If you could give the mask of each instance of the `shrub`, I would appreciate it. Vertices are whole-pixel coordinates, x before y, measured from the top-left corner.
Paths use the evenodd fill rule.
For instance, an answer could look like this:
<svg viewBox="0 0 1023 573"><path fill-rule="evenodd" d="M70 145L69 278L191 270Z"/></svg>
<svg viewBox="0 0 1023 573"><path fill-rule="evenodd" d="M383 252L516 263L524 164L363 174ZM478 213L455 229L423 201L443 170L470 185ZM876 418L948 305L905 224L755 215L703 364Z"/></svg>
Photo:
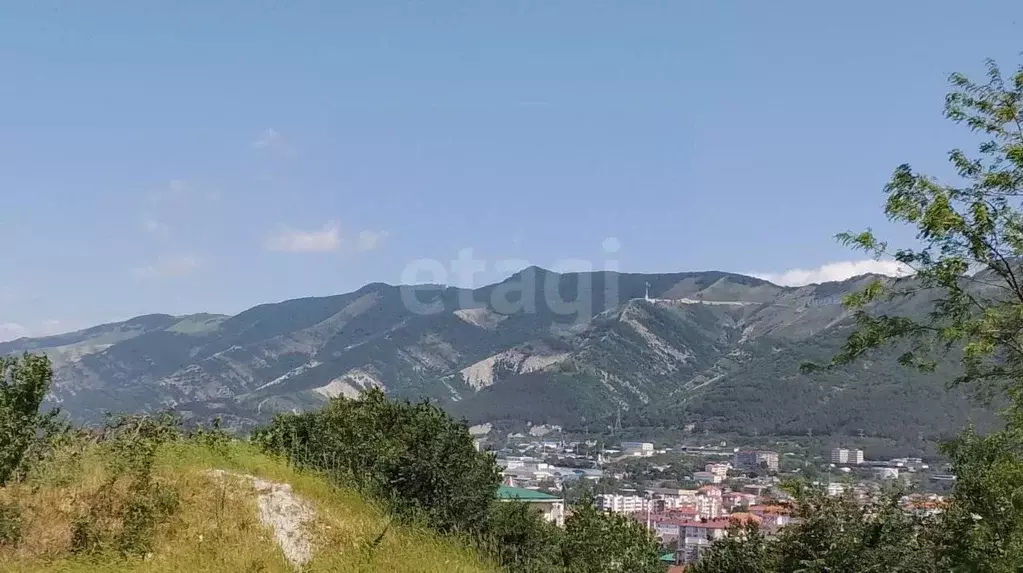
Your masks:
<svg viewBox="0 0 1023 573"><path fill-rule="evenodd" d="M198 425L188 434L188 438L204 446L219 455L226 456L230 454L230 448L228 447L232 439L231 435L224 429L220 417L214 419L208 427L201 424Z"/></svg>
<svg viewBox="0 0 1023 573"><path fill-rule="evenodd" d="M177 509L179 501L177 492L153 477L153 467L158 449L162 444L180 439L180 419L170 413L156 416L135 415L110 417L105 428L101 446L104 450L108 475L105 482L91 501L85 514L76 519L72 527L72 547L75 552L88 553L114 549L126 556L142 557L150 551L156 527L167 520Z"/></svg>
<svg viewBox="0 0 1023 573"><path fill-rule="evenodd" d="M49 360L44 356L26 354L20 357L0 356L0 485L24 475L26 462L38 456L45 443L44 437L58 428L56 409L44 415L38 414L41 404L52 383L52 372Z"/></svg>
<svg viewBox="0 0 1023 573"><path fill-rule="evenodd" d="M321 470L337 482L355 486L388 504L395 515L408 520L421 521L439 531L476 534L484 530L489 510L500 482L500 473L491 454L477 452L466 425L453 419L441 409L426 402L415 404L405 401L389 401L381 390L371 390L357 399L335 398L321 410L302 414L278 414L270 425L255 432L254 439L264 450L286 456L297 465Z"/></svg>
<svg viewBox="0 0 1023 573"><path fill-rule="evenodd" d="M561 546L564 566L567 573L662 573L664 568L659 559L658 543L651 532L642 524L623 514L602 512L594 506L592 499L585 499L576 506L566 521L564 539Z"/></svg>
<svg viewBox="0 0 1023 573"><path fill-rule="evenodd" d="M560 548L562 532L558 527L544 520L539 511L525 503L517 501L493 503L487 527L487 533L480 541L480 549L489 554L502 566L513 573L553 573L562 571Z"/></svg>
<svg viewBox="0 0 1023 573"><path fill-rule="evenodd" d="M22 520L20 508L16 503L0 503L0 547L17 545L21 539L22 533Z"/></svg>

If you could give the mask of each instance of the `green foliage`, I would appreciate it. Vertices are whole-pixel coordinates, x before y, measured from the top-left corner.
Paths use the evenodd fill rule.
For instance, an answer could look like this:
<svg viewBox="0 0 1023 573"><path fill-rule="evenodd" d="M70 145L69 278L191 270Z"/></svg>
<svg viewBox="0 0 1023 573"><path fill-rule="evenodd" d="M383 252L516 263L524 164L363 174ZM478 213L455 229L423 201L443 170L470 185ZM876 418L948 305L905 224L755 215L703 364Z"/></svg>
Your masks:
<svg viewBox="0 0 1023 573"><path fill-rule="evenodd" d="M893 573L937 573L934 549L925 535L925 521L901 510L896 495L884 495L879 500L862 505L850 497L828 497L818 490L802 489L796 492L798 502L793 515L800 521L783 528L776 537L766 537L755 525L733 526L727 539L717 543L693 568L694 573L824 573L828 572L863 573L882 571Z"/></svg>
<svg viewBox="0 0 1023 573"><path fill-rule="evenodd" d="M156 526L168 519L179 507L179 498L177 492L160 484L149 482L144 483L136 482L131 487L129 500L123 511L122 529L117 538L117 550L125 555L144 556L151 550Z"/></svg>
<svg viewBox="0 0 1023 573"><path fill-rule="evenodd" d="M951 502L931 534L943 549L941 557L945 570L953 571L1016 572L1023 561L1023 430L1019 420L1011 420L1008 429L982 437L968 428L959 438L945 445L943 449L952 461L957 479Z"/></svg>
<svg viewBox="0 0 1023 573"><path fill-rule="evenodd" d="M526 503L517 501L494 503L491 511L486 535L480 545L483 550L491 555L507 570L516 573L552 573L562 570L560 548L562 532L554 525L546 522L537 510Z"/></svg>
<svg viewBox="0 0 1023 573"><path fill-rule="evenodd" d="M777 541L769 537L754 523L740 525L736 524L729 528L728 536L714 543L710 550L691 569L691 573L779 573L779 569L774 569L777 565Z"/></svg>
<svg viewBox="0 0 1023 573"><path fill-rule="evenodd" d="M873 350L900 340L911 342L899 361L928 372L934 369L937 351L961 348L963 372L956 382L988 382L1007 387L1013 396L1023 390L1023 349L1017 337L1023 326L1023 286L1020 259L1023 254L1023 221L1018 202L1023 193L1023 66L1007 80L994 62L987 62L987 82L978 84L958 73L950 77L952 88L945 101L945 116L980 136L978 152L973 158L956 148L948 156L960 179L944 184L903 164L896 169L885 190L888 195L885 211L889 219L915 227L921 247L893 250L870 232L839 234L840 241L878 256L890 256L914 270L914 279L892 282L877 281L845 302L856 311L857 328L830 365L847 364ZM915 295L925 291L936 296L933 308L925 319L871 312L871 303Z"/></svg>
<svg viewBox="0 0 1023 573"><path fill-rule="evenodd" d="M1009 402L1004 429L984 436L970 428L942 447L958 479L947 508L935 518L922 519L901 510L891 495L863 508L849 500L831 500L807 491L797 492L799 523L785 528L776 539L739 538L720 543L694 568L697 573L739 571L731 567L741 558L758 565L746 571L850 571L1017 573L1023 560L1023 344L1023 287L1020 261L1023 256L1023 215L1018 204L1023 194L1023 66L1007 81L993 62L988 62L987 83L978 84L957 73L951 77L952 90L946 98L945 116L982 136L978 156L971 158L957 148L948 154L960 180L944 184L901 164L886 188L888 198L885 211L889 219L915 226L921 248L892 250L870 232L839 234L840 241L882 257L888 255L913 269L915 277L892 281L876 281L844 301L855 313L857 327L825 369L835 371L883 347L902 347L899 363L929 374L952 351L960 360L963 373L955 381L996 397L1002 389ZM893 302L922 296L934 304L924 320L893 311ZM820 371L820 365L807 364L804 372Z"/></svg>
<svg viewBox="0 0 1023 573"><path fill-rule="evenodd" d="M659 560L658 544L652 533L643 525L622 514L602 512L594 506L592 500L584 500L573 508L572 513L566 521L564 536L561 546L564 566L567 573L663 573L663 566Z"/></svg>
<svg viewBox="0 0 1023 573"><path fill-rule="evenodd" d="M164 522L177 510L179 503L177 492L153 477L153 468L158 450L163 444L181 439L180 419L172 414L167 413L156 416L138 415L114 416L109 418L103 434L102 445L108 473L107 479L93 499L89 502L87 511L75 520L72 527L72 549L80 553L95 553L113 549L125 556L142 557L150 551L157 526Z"/></svg>
<svg viewBox="0 0 1023 573"><path fill-rule="evenodd" d="M25 354L19 357L0 356L0 485L25 474L27 462L41 455L46 443L46 435L57 429L56 410L40 416L39 409L51 385L52 373L49 360L44 356Z"/></svg>
<svg viewBox="0 0 1023 573"><path fill-rule="evenodd" d="M456 533L473 541L475 545L512 573L661 572L656 543L645 527L623 516L597 511L588 497L572 511L564 531L546 522L536 510L525 503L499 501L495 498L501 475L491 454L477 452L466 425L456 421L432 404L390 400L379 390L364 393L359 399L335 398L320 411L278 415L269 426L259 429L252 438L266 451L283 455L298 466L321 471L340 484L355 486L385 502L394 514L405 520L420 521L441 532Z"/></svg>
<svg viewBox="0 0 1023 573"><path fill-rule="evenodd" d="M229 454L230 450L229 446L232 438L223 426L221 419L217 416L208 427L200 424L190 432L188 437L192 440L221 455L225 455Z"/></svg>
<svg viewBox="0 0 1023 573"><path fill-rule="evenodd" d="M4 503L0 502L0 547L17 545L21 539L22 535L22 519L20 507L15 503Z"/></svg>
<svg viewBox="0 0 1023 573"><path fill-rule="evenodd" d="M358 399L335 398L321 410L307 413L277 415L270 425L254 433L254 440L267 451L287 456L295 464L324 471L333 479L346 485L354 485L387 503L396 514L404 519L419 520L440 531L476 534L483 530L500 481L500 474L491 454L477 452L466 424L456 422L441 409L431 404L389 401L380 390L372 390Z"/></svg>

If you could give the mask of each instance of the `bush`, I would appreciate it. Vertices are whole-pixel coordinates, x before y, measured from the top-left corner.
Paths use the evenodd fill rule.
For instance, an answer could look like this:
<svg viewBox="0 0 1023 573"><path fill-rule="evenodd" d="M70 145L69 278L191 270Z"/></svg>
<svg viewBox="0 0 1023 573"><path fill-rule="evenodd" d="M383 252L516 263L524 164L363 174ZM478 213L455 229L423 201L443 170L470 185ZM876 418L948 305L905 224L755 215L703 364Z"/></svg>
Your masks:
<svg viewBox="0 0 1023 573"><path fill-rule="evenodd" d="M0 547L17 545L21 539L22 533L22 521L20 507L14 503L0 503Z"/></svg>
<svg viewBox="0 0 1023 573"><path fill-rule="evenodd" d="M665 567L659 560L659 545L651 532L645 526L622 514L602 512L594 506L592 499L585 499L574 508L565 525L564 539L561 545L563 563L566 573L663 573Z"/></svg>
<svg viewBox="0 0 1023 573"><path fill-rule="evenodd" d="M562 532L558 527L545 521L539 511L525 503L517 501L494 503L487 527L487 533L480 544L481 550L493 556L497 562L510 571L516 573L552 573L562 570L560 548Z"/></svg>
<svg viewBox="0 0 1023 573"><path fill-rule="evenodd" d="M773 537L765 537L757 527L733 527L728 538L715 542L711 550L692 567L693 573L785 573L803 571L812 563L811 571L839 571L853 573L884 571L892 573L934 573L952 570L939 567L937 549L930 541L928 521L903 511L898 502L900 496L895 492L886 492L873 501L862 504L849 496L831 497L804 484L793 484L795 523L788 525Z"/></svg>
<svg viewBox="0 0 1023 573"><path fill-rule="evenodd" d="M141 415L110 417L105 428L102 442L108 473L106 480L89 504L87 512L74 521L72 528L72 549L79 553L92 553L115 549L124 556L141 557L150 551L156 527L167 520L178 508L178 493L152 476L157 451L162 444L180 439L180 420L169 413L153 417Z"/></svg>
<svg viewBox="0 0 1023 573"><path fill-rule="evenodd" d="M45 444L45 437L58 428L56 409L44 415L38 414L41 404L52 383L52 372L49 360L44 356L26 354L19 357L0 356L0 486L25 474L26 462L40 456Z"/></svg>
<svg viewBox="0 0 1023 573"><path fill-rule="evenodd" d="M389 401L381 390L371 390L358 399L335 398L321 410L302 414L278 414L270 425L255 432L253 438L266 451L287 456L293 464L323 471L336 482L356 487L385 502L399 518L422 522L441 532L459 532L475 535L483 532L500 480L500 473L491 454L477 452L466 425L455 421L441 409L431 404Z"/></svg>
<svg viewBox="0 0 1023 573"><path fill-rule="evenodd" d="M230 450L229 446L232 439L231 435L223 428L221 419L218 417L213 420L209 427L199 424L188 434L188 438L204 446L219 455L226 456L230 455Z"/></svg>

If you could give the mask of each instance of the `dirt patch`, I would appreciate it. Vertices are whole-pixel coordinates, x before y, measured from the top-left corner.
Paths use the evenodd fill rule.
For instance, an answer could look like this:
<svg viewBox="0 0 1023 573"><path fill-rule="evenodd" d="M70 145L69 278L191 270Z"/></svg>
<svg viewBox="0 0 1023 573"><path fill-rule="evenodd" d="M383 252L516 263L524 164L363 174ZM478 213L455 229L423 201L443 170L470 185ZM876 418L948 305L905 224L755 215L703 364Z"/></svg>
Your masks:
<svg viewBox="0 0 1023 573"><path fill-rule="evenodd" d="M296 568L301 567L312 559L312 542L307 526L315 517L315 511L311 505L296 495L289 484L273 482L250 475L237 474L220 470L211 470L209 474L220 481L229 478L246 481L258 492L257 502L260 522L273 530L275 539L289 562Z"/></svg>

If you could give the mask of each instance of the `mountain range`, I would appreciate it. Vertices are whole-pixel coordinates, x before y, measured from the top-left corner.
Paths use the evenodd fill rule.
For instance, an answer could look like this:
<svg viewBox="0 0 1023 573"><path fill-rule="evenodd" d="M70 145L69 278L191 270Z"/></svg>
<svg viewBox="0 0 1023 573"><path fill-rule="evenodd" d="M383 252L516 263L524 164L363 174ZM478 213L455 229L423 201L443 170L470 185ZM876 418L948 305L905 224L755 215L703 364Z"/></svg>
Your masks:
<svg viewBox="0 0 1023 573"><path fill-rule="evenodd" d="M946 385L954 373L953 361L930 375L897 366L897 349L880 352L850 367L809 376L798 372L804 360L828 360L852 329L851 312L842 306L841 299L879 277L869 275L799 287L782 287L754 277L716 271L661 274L557 273L532 266L498 283L471 290L435 285L395 286L376 282L346 294L260 305L235 315L148 315L62 335L0 342L0 353L45 352L55 365L55 381L49 400L82 421L96 421L107 411L154 411L168 408L202 419L219 416L230 425L247 426L264 421L274 412L314 407L337 395L353 396L375 386L394 396L433 400L472 423L497 422L552 424L581 429L605 428L614 419L631 426L663 426L756 434L825 434L934 439L950 434L969 421L987 423L992 413ZM930 308L925 296L882 303L882 311L920 316Z"/></svg>

